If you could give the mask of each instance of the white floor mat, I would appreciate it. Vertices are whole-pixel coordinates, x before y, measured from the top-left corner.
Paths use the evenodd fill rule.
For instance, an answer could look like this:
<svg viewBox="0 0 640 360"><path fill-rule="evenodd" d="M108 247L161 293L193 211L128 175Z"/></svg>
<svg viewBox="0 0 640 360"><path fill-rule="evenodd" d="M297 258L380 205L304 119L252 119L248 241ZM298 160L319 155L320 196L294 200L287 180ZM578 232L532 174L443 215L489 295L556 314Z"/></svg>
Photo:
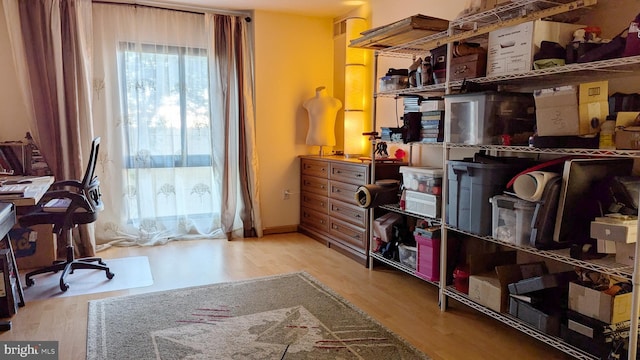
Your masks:
<svg viewBox="0 0 640 360"><path fill-rule="evenodd" d="M60 297L73 296L148 286L154 284L147 256L136 256L131 257L104 260L115 275L111 280L107 279L104 271L80 269L66 276L66 281L69 285L69 289L63 293L59 286L60 272L37 275L32 278L36 284L26 288L24 277L27 272L21 272L21 280L24 291L25 302L42 299Z"/></svg>

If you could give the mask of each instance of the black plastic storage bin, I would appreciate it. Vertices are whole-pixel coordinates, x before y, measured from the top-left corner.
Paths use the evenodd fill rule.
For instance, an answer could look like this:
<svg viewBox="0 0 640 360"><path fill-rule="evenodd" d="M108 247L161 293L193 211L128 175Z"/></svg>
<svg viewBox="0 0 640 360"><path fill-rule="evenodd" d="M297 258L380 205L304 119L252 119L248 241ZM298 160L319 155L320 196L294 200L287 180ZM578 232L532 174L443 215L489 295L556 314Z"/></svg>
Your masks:
<svg viewBox="0 0 640 360"><path fill-rule="evenodd" d="M489 199L495 195L502 194L508 182L521 171L533 165L530 159L517 159L511 158L503 163L479 163L469 159L461 160L448 160L448 167L447 223L461 230L484 236L492 235L492 206Z"/></svg>

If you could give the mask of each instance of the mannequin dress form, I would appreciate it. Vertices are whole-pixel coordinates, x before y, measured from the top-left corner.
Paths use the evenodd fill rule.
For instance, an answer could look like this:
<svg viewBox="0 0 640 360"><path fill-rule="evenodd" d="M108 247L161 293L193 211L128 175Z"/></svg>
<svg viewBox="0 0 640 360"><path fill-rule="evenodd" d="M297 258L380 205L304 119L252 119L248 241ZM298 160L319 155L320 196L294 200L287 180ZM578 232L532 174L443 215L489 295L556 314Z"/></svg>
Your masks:
<svg viewBox="0 0 640 360"><path fill-rule="evenodd" d="M337 112L342 106L341 101L328 95L325 86L317 87L315 97L308 99L303 103L303 107L308 111L309 117L309 128L306 139L306 144L311 145L316 145L320 146L320 156L323 156L323 146L335 146L336 142L334 130Z"/></svg>

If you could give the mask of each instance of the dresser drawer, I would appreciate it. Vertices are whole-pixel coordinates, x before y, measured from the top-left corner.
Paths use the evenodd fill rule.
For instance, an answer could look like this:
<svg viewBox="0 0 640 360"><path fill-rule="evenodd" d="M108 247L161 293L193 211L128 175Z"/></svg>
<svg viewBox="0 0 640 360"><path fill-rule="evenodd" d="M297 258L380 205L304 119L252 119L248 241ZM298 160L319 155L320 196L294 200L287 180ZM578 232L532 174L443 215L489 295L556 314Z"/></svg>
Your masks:
<svg viewBox="0 0 640 360"><path fill-rule="evenodd" d="M324 196L328 196L329 192L329 180L311 176L302 176L301 190L310 192Z"/></svg>
<svg viewBox="0 0 640 360"><path fill-rule="evenodd" d="M303 157L301 164L301 172L303 175L307 175L319 177L324 178L328 178L329 170L329 163L325 161L318 160L304 159Z"/></svg>
<svg viewBox="0 0 640 360"><path fill-rule="evenodd" d="M366 184L368 181L368 165L349 164L337 163L332 163L331 165L330 180L336 180L353 184L360 185Z"/></svg>
<svg viewBox="0 0 640 360"><path fill-rule="evenodd" d="M329 230L329 217L327 214L323 214L308 208L303 207L301 210L301 224L309 228L315 229L326 234Z"/></svg>
<svg viewBox="0 0 640 360"><path fill-rule="evenodd" d="M329 197L341 200L350 204L357 205L355 194L360 185L345 183L337 181L329 181Z"/></svg>
<svg viewBox="0 0 640 360"><path fill-rule="evenodd" d="M329 206L327 197L312 193L311 192L303 191L301 197L301 206L309 208L315 210L324 214L328 213Z"/></svg>
<svg viewBox="0 0 640 360"><path fill-rule="evenodd" d="M329 199L329 216L337 218L349 222L357 226L364 228L367 226L367 216L368 210L364 208L346 203L335 199Z"/></svg>
<svg viewBox="0 0 640 360"><path fill-rule="evenodd" d="M351 247L362 251L366 251L366 242L367 242L365 229L335 218L331 218L330 223L330 228L329 232L332 237L340 240Z"/></svg>

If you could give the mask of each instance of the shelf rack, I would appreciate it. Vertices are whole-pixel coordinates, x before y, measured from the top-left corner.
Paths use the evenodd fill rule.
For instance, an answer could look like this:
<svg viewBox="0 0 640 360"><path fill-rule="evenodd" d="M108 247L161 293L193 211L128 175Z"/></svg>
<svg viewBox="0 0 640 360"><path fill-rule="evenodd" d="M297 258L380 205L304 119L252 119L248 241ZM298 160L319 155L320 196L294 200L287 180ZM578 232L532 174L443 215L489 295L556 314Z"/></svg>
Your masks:
<svg viewBox="0 0 640 360"><path fill-rule="evenodd" d="M480 84L497 84L505 86L525 86L530 87L541 86L548 87L560 84L577 83L605 78L609 79L619 77L624 77L640 70L640 56L627 57L583 63L575 63L561 66L502 75L475 78L468 80ZM376 97L393 97L404 95L427 93L440 93L444 94L447 87L444 83L432 85L380 92L376 93ZM462 86L464 81L451 81L448 87L453 88Z"/></svg>
<svg viewBox="0 0 640 360"><path fill-rule="evenodd" d="M448 31L433 34L422 38L375 51L374 64L374 81L377 77L379 56L414 59L440 46L462 40L478 38L494 30L539 19L548 19L561 14L575 15L597 5L597 0L560 1L538 0L514 0L507 4L491 10L467 16L451 21ZM467 80L480 84L494 84L503 89L514 87L528 90L537 87L548 87L629 76L633 74L640 74L640 55L615 59L573 64L545 69L527 71L505 75L480 77ZM567 264L613 275L633 280L634 293L630 325L629 358L635 358L638 332L638 309L640 305L640 269L615 263L611 258L588 260L573 259L567 250L540 250L530 247L523 247L488 237L479 236L442 224L441 259L447 259L446 249L447 230L461 233ZM452 298L476 310L496 319L578 359L594 359L594 356L568 344L562 340L539 331L507 314L498 313L477 303L451 287L441 286L446 279L446 261L441 261L441 274L440 283L440 296L439 301L442 311L446 309L447 297ZM511 152L537 154L616 157L632 157L640 160L640 151L634 150L569 149L516 146L454 144L450 143L434 144L410 143L411 148L416 145L433 147L443 149L443 165L448 162L451 149L473 149L497 152ZM445 83L383 92L374 92L373 125L376 130L376 99L416 94L429 94L444 95L463 85L463 81L450 81L448 71ZM402 211L396 206L383 206L386 210L420 218L418 215ZM441 192L447 194L446 171ZM450 68L451 46L448 46L447 67ZM371 258L388 263L387 259L381 260L379 254L371 254ZM636 246L636 257L640 259L640 246ZM409 273L405 268L391 263L390 265ZM446 202L442 201L442 214L446 212Z"/></svg>
<svg viewBox="0 0 640 360"><path fill-rule="evenodd" d="M377 52L387 54L410 54L417 55L443 45L457 41L473 38L490 32L494 30L560 14L567 14L596 4L598 0L580 0L562 4L557 2L540 0L514 0L512 2L487 11L459 18L450 22L450 30L437 33L415 40L389 47ZM373 49L365 46L361 48Z"/></svg>
<svg viewBox="0 0 640 360"><path fill-rule="evenodd" d="M561 339L551 336L531 327L520 320L510 315L496 312L471 300L467 295L460 292L449 286L443 290L446 296L450 297L486 315L514 328L553 347L577 359L585 360L598 359L598 358L575 347L568 344Z"/></svg>

